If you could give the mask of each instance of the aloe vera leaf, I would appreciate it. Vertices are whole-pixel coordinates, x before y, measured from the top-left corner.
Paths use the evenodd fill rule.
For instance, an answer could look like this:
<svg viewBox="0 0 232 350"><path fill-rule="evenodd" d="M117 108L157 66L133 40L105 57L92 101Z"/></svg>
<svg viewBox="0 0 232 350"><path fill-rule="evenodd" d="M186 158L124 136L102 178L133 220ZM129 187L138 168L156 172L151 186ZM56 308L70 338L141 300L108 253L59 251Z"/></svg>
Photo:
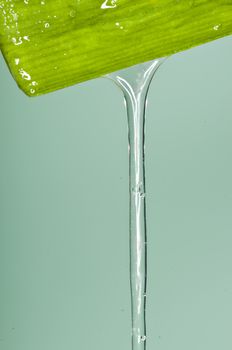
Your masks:
<svg viewBox="0 0 232 350"><path fill-rule="evenodd" d="M20 88L29 96L34 96L46 93L101 76L107 73L156 58L163 57L224 36L232 34L232 0L141 0L137 1L125 0L113 0L109 1L99 0L0 0L0 47L12 74Z"/></svg>

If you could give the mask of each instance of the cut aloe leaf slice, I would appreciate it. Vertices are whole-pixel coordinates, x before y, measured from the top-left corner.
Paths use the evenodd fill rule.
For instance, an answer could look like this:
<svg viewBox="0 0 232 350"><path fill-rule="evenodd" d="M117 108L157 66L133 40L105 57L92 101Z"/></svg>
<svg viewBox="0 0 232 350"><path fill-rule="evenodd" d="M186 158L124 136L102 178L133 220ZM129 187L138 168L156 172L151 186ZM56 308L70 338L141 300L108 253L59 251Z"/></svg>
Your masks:
<svg viewBox="0 0 232 350"><path fill-rule="evenodd" d="M156 58L166 56L227 35L232 34L232 0L113 0L109 1L99 0L0 0L0 47L12 74L21 89L28 95L33 96L46 93L104 75L104 74Z"/></svg>

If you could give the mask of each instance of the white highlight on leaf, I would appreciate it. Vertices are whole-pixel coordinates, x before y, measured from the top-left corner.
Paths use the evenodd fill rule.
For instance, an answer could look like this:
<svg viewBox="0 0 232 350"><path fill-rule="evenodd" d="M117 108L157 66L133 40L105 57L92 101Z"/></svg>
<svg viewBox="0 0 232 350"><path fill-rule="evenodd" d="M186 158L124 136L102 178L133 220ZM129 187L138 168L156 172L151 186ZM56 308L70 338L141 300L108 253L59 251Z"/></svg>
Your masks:
<svg viewBox="0 0 232 350"><path fill-rule="evenodd" d="M20 61L20 59L19 58L15 58L15 64L18 65Z"/></svg>
<svg viewBox="0 0 232 350"><path fill-rule="evenodd" d="M116 8L117 6L117 0L107 0L101 5L101 9L103 9Z"/></svg>
<svg viewBox="0 0 232 350"><path fill-rule="evenodd" d="M216 31L217 31L221 28L221 24L217 24L219 25L216 25L212 28Z"/></svg>
<svg viewBox="0 0 232 350"><path fill-rule="evenodd" d="M29 80L27 81L31 80L31 76L25 71L21 68L20 70L19 68L19 72L21 76L24 80Z"/></svg>

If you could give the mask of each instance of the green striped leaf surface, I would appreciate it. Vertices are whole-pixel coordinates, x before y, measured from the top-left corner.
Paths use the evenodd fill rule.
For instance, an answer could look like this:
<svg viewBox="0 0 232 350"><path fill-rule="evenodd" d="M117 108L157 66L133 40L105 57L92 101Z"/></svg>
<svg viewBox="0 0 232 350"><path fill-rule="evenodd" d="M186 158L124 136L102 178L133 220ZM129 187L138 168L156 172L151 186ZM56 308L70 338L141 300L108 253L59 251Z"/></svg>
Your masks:
<svg viewBox="0 0 232 350"><path fill-rule="evenodd" d="M20 88L28 95L34 96L46 93L101 76L107 73L156 58L165 56L232 34L232 0L77 0L0 0L0 47L12 74Z"/></svg>

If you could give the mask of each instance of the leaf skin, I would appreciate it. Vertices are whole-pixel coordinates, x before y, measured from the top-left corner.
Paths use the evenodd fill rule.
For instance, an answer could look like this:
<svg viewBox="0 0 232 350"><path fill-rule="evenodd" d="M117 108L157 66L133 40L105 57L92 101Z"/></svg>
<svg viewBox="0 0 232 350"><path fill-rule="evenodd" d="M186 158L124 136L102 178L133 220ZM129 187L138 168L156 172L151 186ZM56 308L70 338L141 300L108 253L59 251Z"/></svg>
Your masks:
<svg viewBox="0 0 232 350"><path fill-rule="evenodd" d="M156 58L165 56L232 34L232 0L115 0L111 1L97 0L0 0L0 47L12 74L20 88L29 96L34 96L46 93L101 76L107 73ZM110 4L110 8L101 8L104 3Z"/></svg>

